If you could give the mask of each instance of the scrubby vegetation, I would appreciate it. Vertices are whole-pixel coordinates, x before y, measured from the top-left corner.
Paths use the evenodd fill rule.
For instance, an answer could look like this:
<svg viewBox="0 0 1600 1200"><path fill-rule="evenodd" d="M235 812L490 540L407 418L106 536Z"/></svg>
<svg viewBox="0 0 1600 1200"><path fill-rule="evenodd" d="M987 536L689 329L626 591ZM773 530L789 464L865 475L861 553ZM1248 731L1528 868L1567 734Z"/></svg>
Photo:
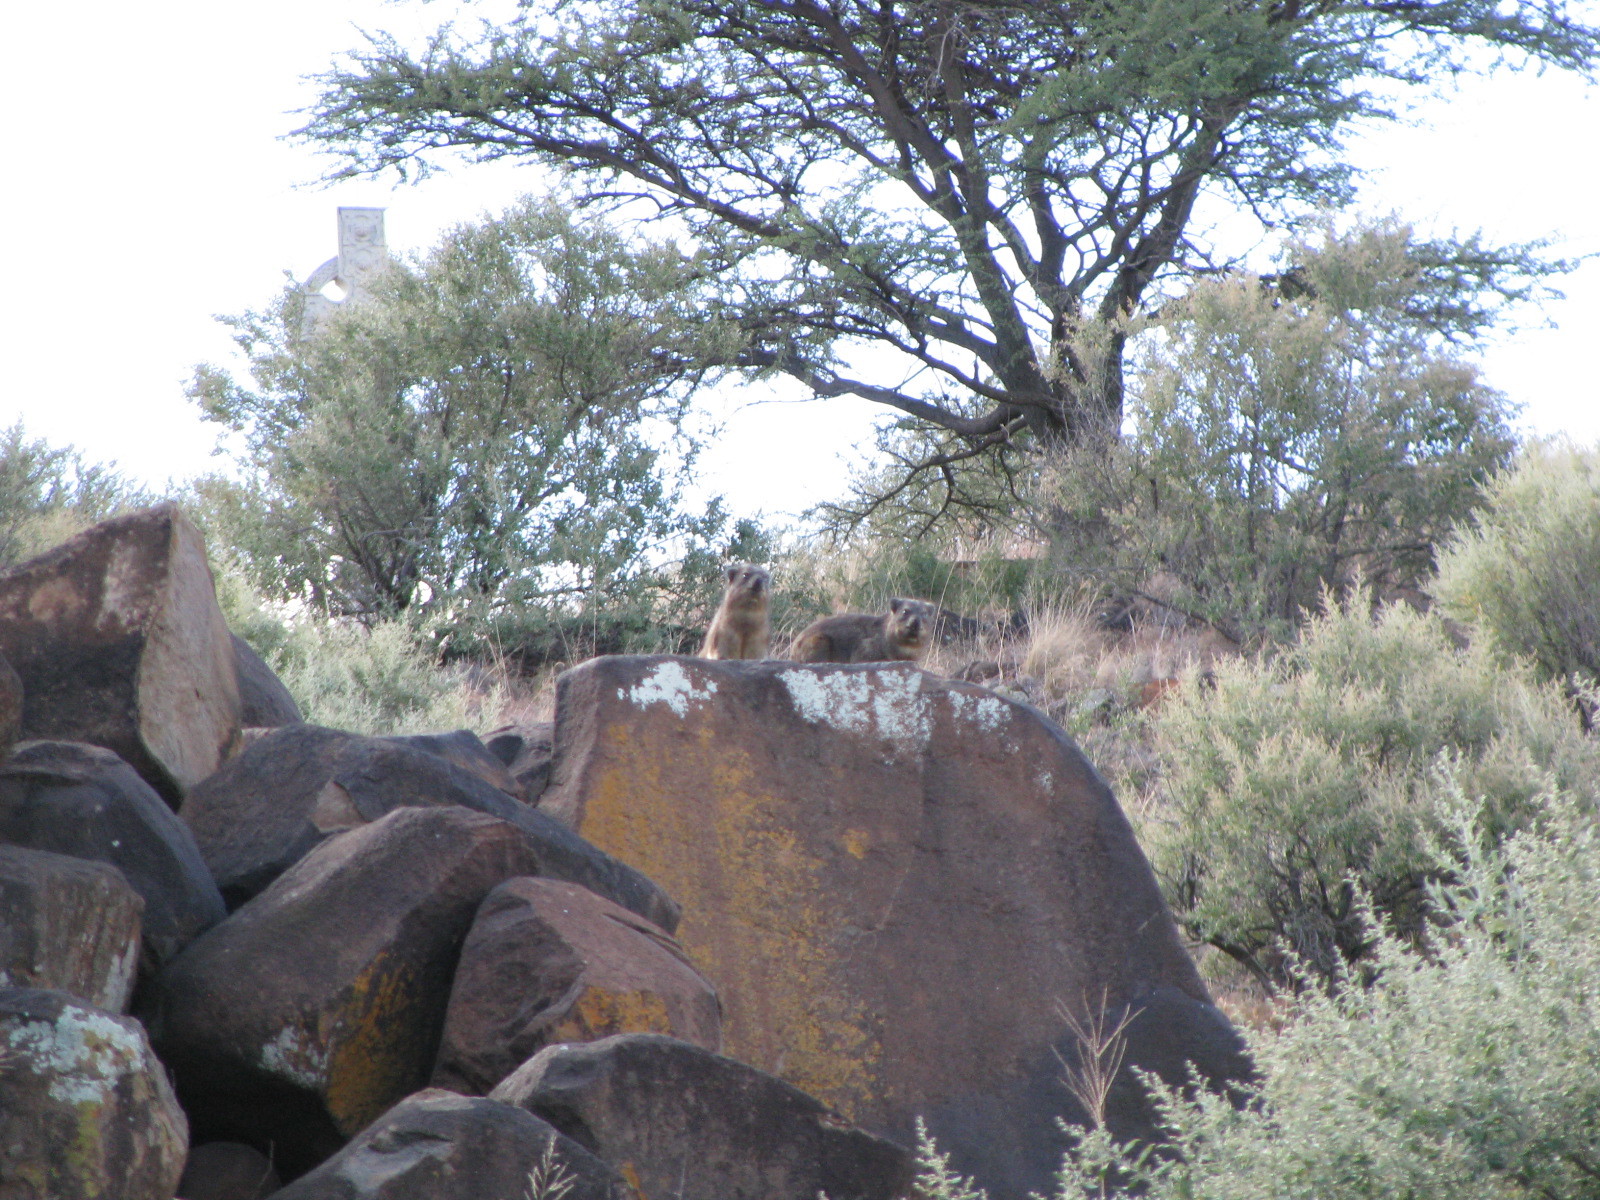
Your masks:
<svg viewBox="0 0 1600 1200"><path fill-rule="evenodd" d="M201 367L190 391L207 416L243 438L236 474L192 481L181 497L207 531L227 618L288 685L309 720L358 732L407 732L549 717L553 673L597 653L694 651L717 600L726 558L773 567L775 651L817 615L917 595L947 610L928 667L1036 704L1063 724L1118 787L1178 920L1229 1010L1249 1025L1260 1083L1240 1096L1163 1093L1170 1147L1117 1145L1104 1128L1071 1132L1060 1196L1600 1196L1600 936L1595 927L1600 818L1600 450L1516 442L1511 405L1480 380L1470 352L1502 301L1526 298L1542 265L1528 251L1424 240L1399 221L1347 224L1325 216L1267 272L1210 269L1165 282L1161 303L1041 326L1034 382L948 368L982 400L878 395L907 415L882 427L882 457L798 529L768 529L687 497L697 444L695 389L729 371L784 371L841 392L834 340L898 338L862 284L906 268L788 230L770 249L827 275L792 293L772 284L759 245L705 238L694 252L629 237L585 211L546 199L459 229L389 274L374 298L308 327L295 290L233 321L249 378ZM12 429L0 434L0 567L149 496L114 472ZM923 1184L929 1200L975 1200L930 1145ZM1051 396L1049 422L1010 412L1034 383ZM923 321L908 299L893 320ZM1115 411L1119 432L1088 420Z"/></svg>
<svg viewBox="0 0 1600 1200"><path fill-rule="evenodd" d="M1554 443L1535 443L1525 448L1512 470L1497 477L1486 487L1486 500L1469 524L1462 526L1443 547L1435 590L1445 611L1474 628L1509 656L1527 656L1546 678L1565 680L1577 691L1600 682L1600 453Z"/></svg>
<svg viewBox="0 0 1600 1200"><path fill-rule="evenodd" d="M1600 1016L1595 1011L1594 982L1600 969L1600 940L1594 932L1593 898L1600 883L1600 832L1596 828L1593 795L1543 794L1540 826L1498 842L1486 829L1494 820L1466 799L1464 784L1445 767L1440 787L1456 804L1433 849L1438 870L1451 879L1430 889L1431 934L1421 942L1400 938L1371 923L1373 983L1365 987L1348 977L1331 993L1311 988L1285 1015L1281 1027L1249 1034L1262 1082L1241 1098L1163 1092L1163 1109L1175 1152L1153 1157L1146 1147L1117 1145L1104 1130L1073 1131L1057 1194L1063 1200L1128 1193L1177 1200L1238 1200L1271 1197L1323 1200L1388 1200L1393 1197L1593 1197L1600 1175ZM924 1183L931 1200L975 1200L974 1195L924 1147Z"/></svg>

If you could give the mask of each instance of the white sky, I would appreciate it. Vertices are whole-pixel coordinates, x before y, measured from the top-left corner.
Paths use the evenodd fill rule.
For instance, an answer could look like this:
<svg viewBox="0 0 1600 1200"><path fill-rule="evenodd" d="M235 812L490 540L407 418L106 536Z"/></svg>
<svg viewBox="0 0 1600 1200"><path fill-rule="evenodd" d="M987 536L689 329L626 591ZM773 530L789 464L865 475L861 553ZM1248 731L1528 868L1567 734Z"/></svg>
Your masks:
<svg viewBox="0 0 1600 1200"><path fill-rule="evenodd" d="M423 249L443 227L501 209L539 181L529 169L467 166L418 188L366 183L310 188L323 166L310 151L280 140L315 93L303 80L359 41L356 28L431 29L451 15L452 4L394 5L377 0L288 0L255 7L196 0L89 0L77 4L17 6L6 18L9 61L0 78L0 109L9 115L0 198L9 282L0 301L0 426L21 417L31 435L69 442L154 484L214 469L215 428L199 422L181 387L196 362L227 362L232 346L212 315L261 305L278 290L285 269L302 279L335 252L335 208L340 205L385 205L391 249ZM1497 239L1556 236L1566 254L1600 253L1600 96L1564 76L1504 76L1477 84L1426 110L1428 128L1386 131L1361 143L1355 157L1375 172L1364 192L1367 209L1399 213L1433 229L1483 229ZM865 439L880 408L847 398L823 403L746 404L730 412L722 446L702 461L711 489L726 494L735 513L793 511L840 492L845 474L840 444ZM1600 393L1593 361L1600 334L1600 260L1563 281L1567 297L1541 314L1553 325L1505 336L1484 359L1489 380L1524 405L1527 429L1600 441ZM742 401L795 399L779 386L743 390Z"/></svg>

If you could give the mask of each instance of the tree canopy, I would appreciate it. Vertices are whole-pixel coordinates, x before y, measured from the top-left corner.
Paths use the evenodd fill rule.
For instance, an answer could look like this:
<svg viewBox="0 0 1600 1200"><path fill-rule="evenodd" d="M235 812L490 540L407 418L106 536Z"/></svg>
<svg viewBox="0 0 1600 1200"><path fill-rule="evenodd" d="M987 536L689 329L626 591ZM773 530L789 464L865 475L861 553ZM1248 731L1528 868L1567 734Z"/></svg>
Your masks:
<svg viewBox="0 0 1600 1200"><path fill-rule="evenodd" d="M366 618L396 613L424 600L493 615L507 607L579 610L658 566L661 546L707 531L707 522L683 516L663 457L722 334L702 313L691 267L670 246L629 246L609 227L576 220L562 203L529 201L500 218L457 227L429 253L384 273L373 298L343 306L311 333L302 333L303 292L292 285L269 310L229 319L253 375L248 385L215 367L200 367L190 389L206 416L244 434L250 469L241 487L212 480L208 495L255 582L271 596L309 598L324 612Z"/></svg>
<svg viewBox="0 0 1600 1200"><path fill-rule="evenodd" d="M449 155L560 164L595 198L648 202L687 232L720 282L717 301L744 332L735 365L790 374L819 396L857 394L949 435L937 451L908 467L944 467L998 447L1114 438L1122 420L1126 320L1161 298L1166 280L1225 264L1229 247L1210 233L1223 201L1270 224L1347 198L1353 174L1341 140L1355 122L1390 116L1407 88L1510 61L1592 71L1600 33L1560 0L1508 5L1491 0L1276 0L1223 5L1201 0L528 0L512 22L471 32L443 29L416 53L382 34L328 75L302 134L340 157L334 175L425 173ZM1488 266L1526 265L1526 258L1488 254Z"/></svg>

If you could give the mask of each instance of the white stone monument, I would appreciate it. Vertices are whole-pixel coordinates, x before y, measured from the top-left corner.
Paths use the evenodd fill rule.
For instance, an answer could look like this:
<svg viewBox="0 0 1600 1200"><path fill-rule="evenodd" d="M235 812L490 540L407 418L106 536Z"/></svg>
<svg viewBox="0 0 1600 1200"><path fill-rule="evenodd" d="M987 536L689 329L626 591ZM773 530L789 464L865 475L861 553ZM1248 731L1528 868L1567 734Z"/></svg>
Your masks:
<svg viewBox="0 0 1600 1200"><path fill-rule="evenodd" d="M384 227L384 208L340 207L338 211L338 256L328 260L315 270L302 286L306 296L303 323L303 332L311 333L320 321L343 304L358 301L370 294L371 282L389 263ZM330 282L344 292L342 299L333 299L324 293Z"/></svg>

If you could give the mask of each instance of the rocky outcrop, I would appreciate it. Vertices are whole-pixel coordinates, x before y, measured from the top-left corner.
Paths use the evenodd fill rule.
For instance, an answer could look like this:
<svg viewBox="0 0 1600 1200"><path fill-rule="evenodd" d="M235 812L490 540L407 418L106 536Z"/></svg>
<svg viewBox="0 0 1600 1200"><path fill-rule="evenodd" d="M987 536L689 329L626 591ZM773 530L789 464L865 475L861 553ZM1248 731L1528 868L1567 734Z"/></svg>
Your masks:
<svg viewBox="0 0 1600 1200"><path fill-rule="evenodd" d="M544 1118L633 1181L644 1196L671 1196L679 1200L816 1200L895 1200L909 1192L913 1174L912 1158L904 1148L862 1132L803 1092L739 1062L664 1036L622 1035L593 1043L553 1046L534 1057L492 1092L492 1098L516 1105Z"/></svg>
<svg viewBox="0 0 1600 1200"><path fill-rule="evenodd" d="M162 1068L170 1070L201 1142L183 1186L190 1200L263 1200L281 1171L289 1200L495 1200L569 1178L569 1199L894 1200L909 1188L911 1123L921 1115L956 1166L998 1197L1047 1190L1064 1142L1056 1118L1085 1119L1064 1079L1084 1063L1074 1024L1123 1022L1127 1062L1172 1080L1243 1075L1239 1041L1201 986L1115 798L1061 730L1025 704L909 668L620 657L588 663L561 678L556 726L376 739L305 725L261 661L221 630L196 532L172 508L108 522L0 578L0 647L19 667L0 678L0 979L80 991L0 990L0 1195L170 1199L185 1134ZM1108 1094L1104 1116L1119 1137L1157 1134L1140 1088L1125 1067ZM144 947L132 1004L165 1061L155 1063L138 1024L107 1012L127 999L133 937ZM9 744L13 727L81 738Z"/></svg>
<svg viewBox="0 0 1600 1200"><path fill-rule="evenodd" d="M226 914L222 900L189 831L148 784L111 752L91 745L63 742L32 742L20 744L9 759L0 764L0 842L112 864L143 899L143 942L150 965L164 962Z"/></svg>
<svg viewBox="0 0 1600 1200"><path fill-rule="evenodd" d="M0 988L0 1188L4 1196L97 1200L170 1200L183 1168L187 1144L186 1120L138 1022L114 1015L60 992Z"/></svg>
<svg viewBox="0 0 1600 1200"><path fill-rule="evenodd" d="M215 771L241 726L240 699L230 636L217 604L201 535L174 505L166 504L102 522L47 553L0 573L0 649L20 675L23 687L22 737L88 743L116 751L174 807L188 789Z"/></svg>
<svg viewBox="0 0 1600 1200"><path fill-rule="evenodd" d="M618 1173L538 1118L511 1105L429 1089L397 1104L331 1160L275 1195L275 1200L558 1200L642 1200Z"/></svg>
<svg viewBox="0 0 1600 1200"><path fill-rule="evenodd" d="M1127 1062L1181 1080L1185 1061L1212 1079L1245 1072L1240 1042L1198 978L1129 825L1107 786L1061 730L1031 707L906 666L725 663L665 657L617 657L587 663L560 678L552 781L540 804L587 838L663 883L686 908L678 937L722 995L726 1053L796 1084L871 1131L907 1141L919 1113L959 1168L998 1195L1048 1190L1063 1144L1056 1119L1085 1117L1062 1082L1062 1059L1077 1052L1061 1006L1083 1015L1140 1013L1128 1030ZM1110 1100L1108 1119L1120 1135L1151 1136L1155 1127L1131 1072L1124 1070Z"/></svg>
<svg viewBox="0 0 1600 1200"><path fill-rule="evenodd" d="M499 882L537 870L537 849L515 825L457 808L404 809L327 842L167 967L150 1015L153 1036L204 1136L256 1141L270 1137L291 1174L319 1161L402 1097L426 1085L433 1068L457 956L479 903Z"/></svg>
<svg viewBox="0 0 1600 1200"><path fill-rule="evenodd" d="M661 1032L712 1050L720 1049L720 1006L713 986L695 969L674 939L660 928L579 886L555 880L519 877L497 886L479 909L456 968L434 1085L472 1094L484 1094L534 1054L551 1044L595 1040L626 1032Z"/></svg>
<svg viewBox="0 0 1600 1200"><path fill-rule="evenodd" d="M67 993L92 1006L113 1013L124 1012L131 994L139 955L142 901L119 872L107 864L0 844L0 988L16 987Z"/></svg>
<svg viewBox="0 0 1600 1200"><path fill-rule="evenodd" d="M674 902L649 879L580 839L548 815L525 806L481 777L422 747L432 744L449 745L454 735L430 741L364 737L302 723L275 730L258 739L192 792L181 812L230 905L236 907L263 890L284 871L333 834L370 822L402 807L463 807L514 823L539 847L539 874L574 881L670 929L679 916Z"/></svg>

